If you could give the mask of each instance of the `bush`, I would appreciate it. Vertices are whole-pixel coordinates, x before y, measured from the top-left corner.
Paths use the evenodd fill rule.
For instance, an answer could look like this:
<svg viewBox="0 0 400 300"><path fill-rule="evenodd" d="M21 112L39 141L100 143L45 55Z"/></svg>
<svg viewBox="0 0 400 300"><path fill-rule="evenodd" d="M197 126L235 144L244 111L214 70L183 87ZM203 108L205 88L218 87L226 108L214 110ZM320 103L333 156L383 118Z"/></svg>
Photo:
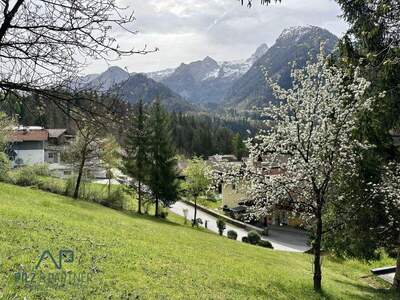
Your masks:
<svg viewBox="0 0 400 300"><path fill-rule="evenodd" d="M41 176L50 176L50 172L48 164L38 164L30 167L36 175Z"/></svg>
<svg viewBox="0 0 400 300"><path fill-rule="evenodd" d="M160 214L159 212L159 217L163 219L166 219L168 216L168 211L165 210L161 210Z"/></svg>
<svg viewBox="0 0 400 300"><path fill-rule="evenodd" d="M228 238L234 240L236 240L238 235L237 236L237 232L233 230L229 230L227 233Z"/></svg>
<svg viewBox="0 0 400 300"><path fill-rule="evenodd" d="M243 237L242 238L242 242L247 243L249 243L248 239L249 238L245 236Z"/></svg>
<svg viewBox="0 0 400 300"><path fill-rule="evenodd" d="M72 176L68 178L65 185L65 195L70 196L72 197L75 189L76 181L77 180L76 176Z"/></svg>
<svg viewBox="0 0 400 300"><path fill-rule="evenodd" d="M262 235L267 236L269 235L269 228L267 227L266 226L263 230Z"/></svg>
<svg viewBox="0 0 400 300"><path fill-rule="evenodd" d="M220 219L219 219L216 221L219 232L219 236L220 235L222 236L224 231L226 228L226 222L224 220Z"/></svg>
<svg viewBox="0 0 400 300"><path fill-rule="evenodd" d="M36 173L35 172L34 168L27 166L28 167L23 167L19 170L18 171L16 178L16 184L22 186L33 186L38 184L39 183L39 179Z"/></svg>
<svg viewBox="0 0 400 300"><path fill-rule="evenodd" d="M60 194L60 195L65 194L65 186L64 182L58 179L51 178L47 178L45 179L41 179L38 184L39 189L53 193Z"/></svg>
<svg viewBox="0 0 400 300"><path fill-rule="evenodd" d="M258 244L256 245L266 248L274 249L272 245L269 241L264 240L260 240Z"/></svg>
<svg viewBox="0 0 400 300"><path fill-rule="evenodd" d="M11 164L5 153L1 152L0 153L0 181L8 181L8 172L9 172L11 168Z"/></svg>
<svg viewBox="0 0 400 300"><path fill-rule="evenodd" d="M261 237L255 230L249 232L247 237L250 244L251 244L255 245L259 243L261 239Z"/></svg>
<svg viewBox="0 0 400 300"><path fill-rule="evenodd" d="M121 210L122 209L125 202L126 196L126 195L122 187L118 187L113 190L111 190L110 197L109 196L106 200L107 206L111 207L112 208ZM166 218L168 216L168 212L166 211L163 212Z"/></svg>

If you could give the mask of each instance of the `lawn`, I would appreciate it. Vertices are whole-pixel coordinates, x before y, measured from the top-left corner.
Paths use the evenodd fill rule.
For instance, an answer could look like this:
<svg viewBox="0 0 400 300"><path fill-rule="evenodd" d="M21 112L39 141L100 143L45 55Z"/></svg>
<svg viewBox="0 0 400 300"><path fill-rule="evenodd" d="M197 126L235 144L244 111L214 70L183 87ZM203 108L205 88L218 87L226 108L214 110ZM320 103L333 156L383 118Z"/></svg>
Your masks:
<svg viewBox="0 0 400 300"><path fill-rule="evenodd" d="M222 206L222 201L220 200L212 200L202 197L197 198L197 200L198 204L208 208L211 209L217 209Z"/></svg>
<svg viewBox="0 0 400 300"><path fill-rule="evenodd" d="M309 255L275 251L230 240L205 231L181 225L183 220L170 214L167 220L162 220L120 212L89 202L79 201L33 189L4 184L0 184L0 299L86 299L395 299L393 295L383 289L383 283L371 277L363 278L372 266L379 266L394 263L388 260L367 265L357 261L343 261L327 257L323 262L323 280L324 290L322 295L314 293L312 289L311 259ZM72 262L64 262L61 270L73 274L89 274L90 281L67 282L64 286L54 286L49 282L35 278L31 284L24 285L15 281L15 273L22 269L28 271L35 266L44 250L48 250L57 258L60 250L73 250L75 256ZM60 273L48 259L36 271L43 275Z"/></svg>

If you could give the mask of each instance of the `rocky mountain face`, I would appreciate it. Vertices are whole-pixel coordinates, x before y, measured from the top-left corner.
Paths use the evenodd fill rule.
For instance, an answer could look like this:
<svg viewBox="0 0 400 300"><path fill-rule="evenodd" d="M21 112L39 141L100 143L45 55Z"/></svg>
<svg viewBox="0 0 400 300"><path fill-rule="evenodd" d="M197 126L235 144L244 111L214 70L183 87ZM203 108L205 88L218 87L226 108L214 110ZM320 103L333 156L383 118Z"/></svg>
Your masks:
<svg viewBox="0 0 400 300"><path fill-rule="evenodd" d="M110 67L105 73L88 75L81 78L80 86L100 91L117 90L123 99L132 103L141 98L146 102L152 102L156 96L165 97L165 105L169 110L182 111L195 110L197 105L207 106L211 109L217 107L230 107L239 110L246 110L275 100L270 89L266 83L263 71L267 71L269 77L278 82L282 87L287 88L291 86L291 66L294 61L299 68L304 67L308 60L315 58L322 42L326 53L332 52L338 41L337 37L325 29L313 26L306 27L295 27L284 30L271 48L264 44L259 47L251 57L245 60L218 62L208 56L204 59L187 64L182 63L177 69L169 69L143 74L131 74L118 67Z"/></svg>
<svg viewBox="0 0 400 300"><path fill-rule="evenodd" d="M87 89L91 89L101 91L107 91L113 87L124 81L128 79L130 75L128 72L117 66L112 66L104 72L100 74L96 74L88 75L89 80L83 87Z"/></svg>
<svg viewBox="0 0 400 300"><path fill-rule="evenodd" d="M304 67L307 61L314 59L319 51L321 43L324 43L324 51L328 53L332 52L338 41L337 37L328 31L319 27L310 26L306 27L295 27L284 30L275 43L265 54L261 56L245 74L235 81L226 95L224 102L225 106L234 108L238 110L245 110L250 109L255 106L265 105L266 103L275 101L270 88L266 83L265 77L263 70L275 81L284 88L289 88L292 82L290 76L292 63L295 62L298 68Z"/></svg>
<svg viewBox="0 0 400 300"><path fill-rule="evenodd" d="M128 79L122 82L110 90L111 93L119 98L132 104L137 103L140 99L145 103L150 104L159 98L164 107L169 111L181 112L196 111L197 107L187 101L164 85L149 78L142 74L133 74L135 75L130 75Z"/></svg>
<svg viewBox="0 0 400 300"><path fill-rule="evenodd" d="M223 100L227 92L231 87L234 81L247 72L254 62L264 54L268 49L267 44L262 44L249 59L240 61L230 61L218 62L208 56L203 60L197 61L187 64L182 64L175 70L168 69L157 72L147 73L146 75L164 84L174 91L178 93L183 97L196 104L219 103Z"/></svg>

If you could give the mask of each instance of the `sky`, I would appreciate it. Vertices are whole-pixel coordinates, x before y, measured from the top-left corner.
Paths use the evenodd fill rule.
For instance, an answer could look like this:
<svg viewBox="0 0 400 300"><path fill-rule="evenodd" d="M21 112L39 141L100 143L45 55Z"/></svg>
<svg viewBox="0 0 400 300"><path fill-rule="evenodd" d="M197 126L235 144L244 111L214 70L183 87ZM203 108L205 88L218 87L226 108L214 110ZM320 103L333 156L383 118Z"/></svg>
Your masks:
<svg viewBox="0 0 400 300"><path fill-rule="evenodd" d="M135 35L120 29L114 29L113 33L121 47L141 49L145 47L150 50L158 47L158 52L142 55L135 55L110 62L96 61L88 65L85 70L85 74L102 72L113 64L132 72L147 72L156 71L168 68L175 68L181 64L203 59L208 55L218 61L226 61L249 58L262 43L271 46L283 30L290 27L311 25L323 27L340 37L346 31L347 25L340 17L341 12L339 6L332 0L284 0L280 3L267 6L261 6L258 0L253 0L254 4L251 9L240 5L240 0L118 0L120 5L129 7L128 10L133 10L136 20L128 29L139 32Z"/></svg>

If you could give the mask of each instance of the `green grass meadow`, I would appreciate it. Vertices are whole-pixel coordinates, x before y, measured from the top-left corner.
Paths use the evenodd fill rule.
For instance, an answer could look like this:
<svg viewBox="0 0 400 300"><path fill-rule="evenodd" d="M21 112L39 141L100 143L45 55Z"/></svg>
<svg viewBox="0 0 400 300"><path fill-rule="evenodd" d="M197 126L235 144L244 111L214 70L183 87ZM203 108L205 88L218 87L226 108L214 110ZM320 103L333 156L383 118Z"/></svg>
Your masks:
<svg viewBox="0 0 400 300"><path fill-rule="evenodd" d="M347 299L395 299L383 282L370 276L370 268L394 263L389 258L369 265L355 260L344 261L327 257L323 260L323 294L317 294L312 289L311 255L276 251L233 241L206 231L183 225L183 219L170 213L166 220L117 211L93 203L80 201L30 188L26 188L0 183L0 299ZM53 281L35 279L30 283L16 282L15 273L32 270L43 251L48 250L56 257L61 249L74 250L74 262L64 263L61 270L57 270L48 258L36 271L46 275L62 271L68 274L88 274L90 279L55 285Z"/></svg>

